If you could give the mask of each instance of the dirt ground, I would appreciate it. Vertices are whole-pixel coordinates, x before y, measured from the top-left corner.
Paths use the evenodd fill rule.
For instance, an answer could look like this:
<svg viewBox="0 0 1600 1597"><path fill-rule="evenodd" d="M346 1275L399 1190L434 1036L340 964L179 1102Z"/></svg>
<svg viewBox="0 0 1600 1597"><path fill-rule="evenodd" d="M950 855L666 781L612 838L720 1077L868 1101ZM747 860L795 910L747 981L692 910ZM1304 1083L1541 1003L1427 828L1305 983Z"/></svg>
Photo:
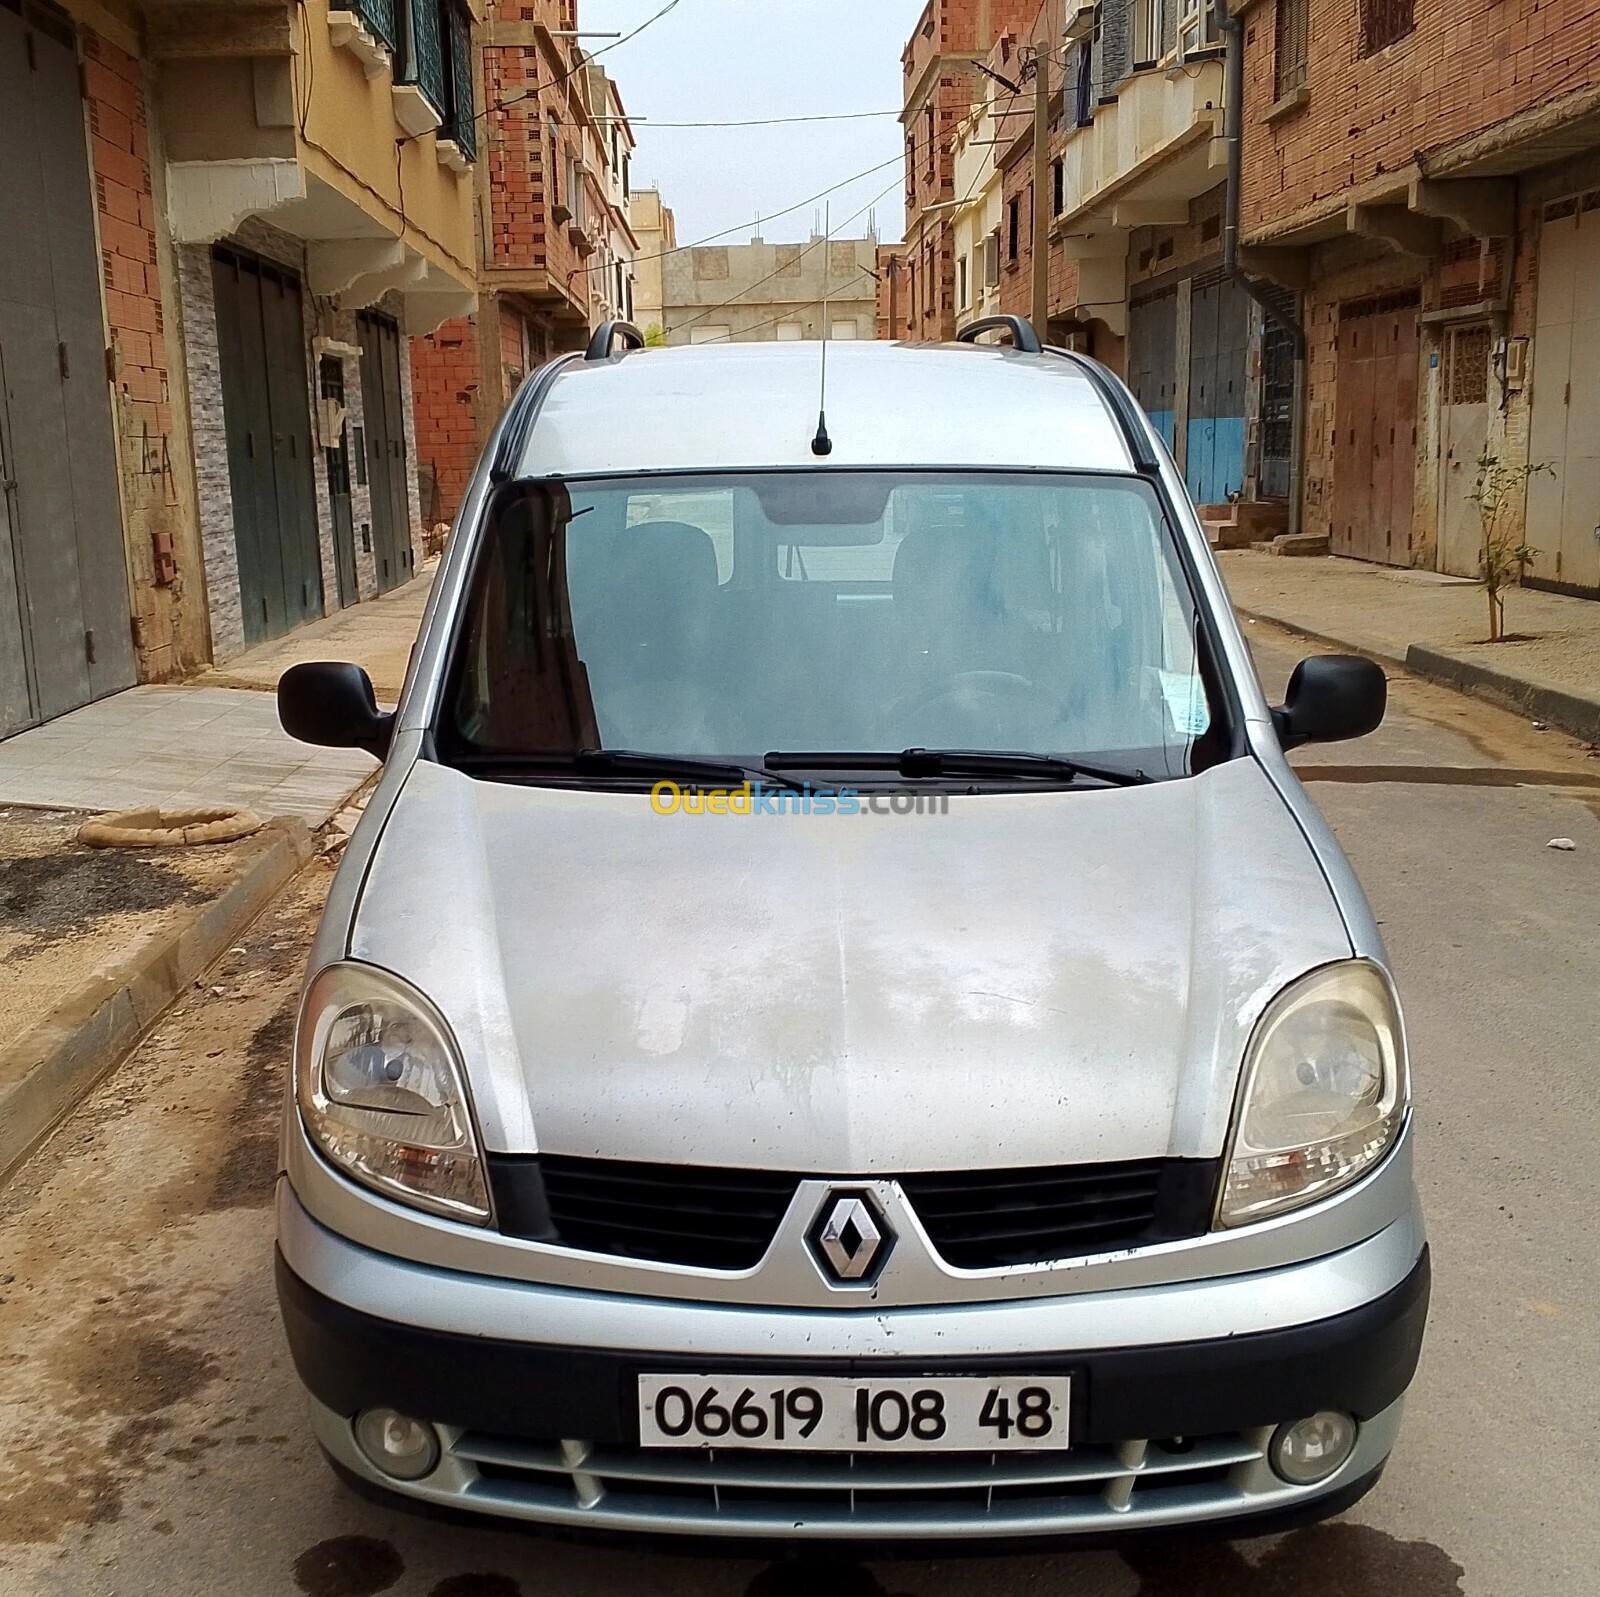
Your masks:
<svg viewBox="0 0 1600 1597"><path fill-rule="evenodd" d="M153 849L94 849L75 842L75 833L85 817L77 812L0 807L0 1020L7 1024L35 1022L102 969L165 932L195 906L216 897L235 877L245 844Z"/></svg>

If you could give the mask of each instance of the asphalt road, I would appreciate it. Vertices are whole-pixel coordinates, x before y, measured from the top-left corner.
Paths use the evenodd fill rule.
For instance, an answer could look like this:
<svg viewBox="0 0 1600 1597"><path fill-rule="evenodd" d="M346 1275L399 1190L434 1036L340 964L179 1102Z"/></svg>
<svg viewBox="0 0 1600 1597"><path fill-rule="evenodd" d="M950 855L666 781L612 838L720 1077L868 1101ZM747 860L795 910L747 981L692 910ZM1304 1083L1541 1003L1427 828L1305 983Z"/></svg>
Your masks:
<svg viewBox="0 0 1600 1597"><path fill-rule="evenodd" d="M441 1525L357 1501L334 1482L311 1444L276 1318L269 1271L274 1132L300 960L328 877L314 867L33 1159L0 1200L0 1593L188 1597L227 1593L322 1597L588 1597L592 1594L867 1597L1519 1597L1592 1592L1600 1563L1600 1404L1595 1396L1600 1304L1593 1220L1597 979L1600 975L1600 763L1568 740L1420 682L1398 681L1387 726L1369 741L1310 753L1302 762L1384 921L1408 1009L1417 1082L1422 1178L1435 1251L1435 1298L1428 1342L1400 1448L1381 1486L1344 1520L1264 1542L814 1568L600 1550L505 1531ZM1261 627L1254 634L1268 687L1280 687L1297 649ZM1576 840L1575 853L1546 848L1557 835Z"/></svg>

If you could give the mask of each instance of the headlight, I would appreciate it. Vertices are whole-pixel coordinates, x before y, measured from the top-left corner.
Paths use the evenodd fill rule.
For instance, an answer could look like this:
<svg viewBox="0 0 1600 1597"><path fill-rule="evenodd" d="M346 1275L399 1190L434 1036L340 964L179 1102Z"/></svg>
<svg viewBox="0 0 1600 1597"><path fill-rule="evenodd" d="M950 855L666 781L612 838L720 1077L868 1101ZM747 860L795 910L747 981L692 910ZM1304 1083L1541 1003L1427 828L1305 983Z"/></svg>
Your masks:
<svg viewBox="0 0 1600 1597"><path fill-rule="evenodd" d="M1351 961L1319 969L1290 985L1272 1001L1255 1029L1244 1063L1226 1181L1218 1213L1218 1224L1235 1227L1310 1203L1345 1186L1376 1162L1394 1142L1407 1106L1409 1092L1403 1034L1397 1007L1386 977L1369 962Z"/></svg>
<svg viewBox="0 0 1600 1597"><path fill-rule="evenodd" d="M460 1061L444 1020L418 991L376 967L345 963L326 968L310 983L296 1041L296 1090L300 1111L311 1138L332 1164L386 1196L451 1218L482 1224L489 1218L488 1197Z"/></svg>

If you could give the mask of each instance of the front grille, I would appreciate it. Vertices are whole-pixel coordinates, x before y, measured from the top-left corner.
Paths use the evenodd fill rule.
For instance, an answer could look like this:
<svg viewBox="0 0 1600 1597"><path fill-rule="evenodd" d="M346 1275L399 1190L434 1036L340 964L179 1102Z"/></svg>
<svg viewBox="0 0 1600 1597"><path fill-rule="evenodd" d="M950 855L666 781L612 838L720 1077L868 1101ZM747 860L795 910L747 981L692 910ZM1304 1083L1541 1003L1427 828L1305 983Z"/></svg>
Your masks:
<svg viewBox="0 0 1600 1597"><path fill-rule="evenodd" d="M953 1267L973 1269L1034 1264L1197 1235L1207 1229L1218 1169L1214 1161L1160 1159L1154 1160L1031 1169L1002 1169L901 1177L901 1185L939 1254Z"/></svg>
<svg viewBox="0 0 1600 1597"><path fill-rule="evenodd" d="M1256 1492L1282 1489L1263 1464L1270 1428L1200 1437L1077 1446L1068 1451L1002 1453L812 1454L595 1446L581 1442L532 1442L469 1430L456 1436L448 1452L463 1505L533 1518L732 1533L951 1534L1022 1534L1181 1515L1187 1518L1247 1508Z"/></svg>
<svg viewBox="0 0 1600 1597"><path fill-rule="evenodd" d="M708 1269L739 1271L755 1268L769 1247L802 1179L796 1174L555 1156L489 1155L489 1178L502 1232L601 1254ZM1131 1162L900 1176L899 1182L939 1255L955 1268L980 1269L1045 1263L1202 1234L1208 1225L1219 1169L1217 1161L1159 1159Z"/></svg>
<svg viewBox="0 0 1600 1597"><path fill-rule="evenodd" d="M597 1253L735 1272L755 1267L766 1251L799 1183L795 1175L760 1171L649 1164L545 1155L536 1157L491 1156L488 1169L502 1231Z"/></svg>

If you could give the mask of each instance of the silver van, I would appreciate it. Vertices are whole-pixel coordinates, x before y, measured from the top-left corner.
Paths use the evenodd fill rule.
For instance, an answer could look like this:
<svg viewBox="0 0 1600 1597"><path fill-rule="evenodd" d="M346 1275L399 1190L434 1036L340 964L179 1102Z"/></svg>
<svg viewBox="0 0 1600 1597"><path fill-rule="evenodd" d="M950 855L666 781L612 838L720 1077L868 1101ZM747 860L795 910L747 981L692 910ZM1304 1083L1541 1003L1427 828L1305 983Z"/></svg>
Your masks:
<svg viewBox="0 0 1600 1597"><path fill-rule="evenodd" d="M1001 1543L1209 1524L1236 1535L1338 1512L1374 1485L1395 1443L1430 1291L1402 1021L1381 937L1351 869L1284 758L1286 748L1369 733L1385 709L1383 673L1355 657L1307 658L1269 709L1183 484L1160 438L1113 375L1002 317L1009 341L826 346L797 342L648 350L620 323L527 380L485 451L434 585L399 708L384 714L355 666L298 665L279 686L283 724L306 741L369 749L384 771L334 880L308 969L276 1197L278 1295L318 1441L345 1479L423 1502L567 1528L766 1540Z"/></svg>

